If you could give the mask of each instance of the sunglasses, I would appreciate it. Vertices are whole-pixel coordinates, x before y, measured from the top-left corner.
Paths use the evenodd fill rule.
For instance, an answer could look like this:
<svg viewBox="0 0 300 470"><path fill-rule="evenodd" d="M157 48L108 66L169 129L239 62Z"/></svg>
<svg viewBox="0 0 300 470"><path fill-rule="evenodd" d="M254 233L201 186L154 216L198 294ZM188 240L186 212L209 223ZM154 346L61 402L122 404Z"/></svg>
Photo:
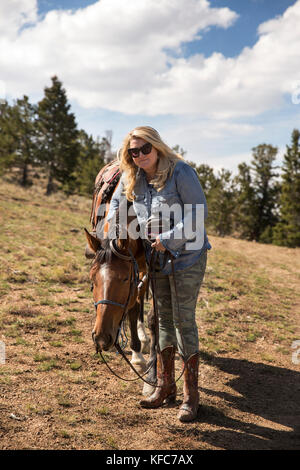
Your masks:
<svg viewBox="0 0 300 470"><path fill-rule="evenodd" d="M151 143L147 143L142 146L143 147L137 148L132 148L128 149L128 154L129 154L131 158L137 158L140 156L140 152L142 152L143 155L147 155L151 153L152 149L152 145Z"/></svg>

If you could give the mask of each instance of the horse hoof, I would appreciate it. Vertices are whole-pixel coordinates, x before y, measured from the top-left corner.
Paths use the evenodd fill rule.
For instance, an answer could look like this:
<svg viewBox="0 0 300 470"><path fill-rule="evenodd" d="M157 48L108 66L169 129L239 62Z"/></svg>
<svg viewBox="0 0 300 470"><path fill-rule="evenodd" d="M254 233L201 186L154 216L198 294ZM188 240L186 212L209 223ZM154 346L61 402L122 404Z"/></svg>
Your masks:
<svg viewBox="0 0 300 470"><path fill-rule="evenodd" d="M147 383L144 383L143 390L142 392L143 396L149 396L155 391L155 387Z"/></svg>

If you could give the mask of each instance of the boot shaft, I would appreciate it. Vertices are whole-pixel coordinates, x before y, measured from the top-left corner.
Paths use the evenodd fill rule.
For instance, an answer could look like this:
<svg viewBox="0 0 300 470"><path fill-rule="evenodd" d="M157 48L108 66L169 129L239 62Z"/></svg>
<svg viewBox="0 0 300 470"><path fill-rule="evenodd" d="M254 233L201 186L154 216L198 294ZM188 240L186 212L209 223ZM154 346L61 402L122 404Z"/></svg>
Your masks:
<svg viewBox="0 0 300 470"><path fill-rule="evenodd" d="M147 408L156 408L162 405L165 400L174 401L176 397L175 370L174 364L175 354L175 350L174 346L170 346L163 349L157 357L157 386L155 390L150 397L140 402L141 406Z"/></svg>
<svg viewBox="0 0 300 470"><path fill-rule="evenodd" d="M196 353L191 356L188 359L185 364L184 375L184 387L188 390L186 391L193 390L197 390L198 392L198 382L199 360L199 355L200 354Z"/></svg>
<svg viewBox="0 0 300 470"><path fill-rule="evenodd" d="M178 415L178 419L182 422L188 422L192 421L197 417L197 413L199 404L198 379L199 359L199 354L195 353L185 362L184 377L184 385L183 389L184 393L184 399L182 404Z"/></svg>
<svg viewBox="0 0 300 470"><path fill-rule="evenodd" d="M175 369L174 365L175 355L175 346L168 346L161 351L157 356L157 378L159 382L161 380L166 383L171 383L171 379L174 383L175 377Z"/></svg>

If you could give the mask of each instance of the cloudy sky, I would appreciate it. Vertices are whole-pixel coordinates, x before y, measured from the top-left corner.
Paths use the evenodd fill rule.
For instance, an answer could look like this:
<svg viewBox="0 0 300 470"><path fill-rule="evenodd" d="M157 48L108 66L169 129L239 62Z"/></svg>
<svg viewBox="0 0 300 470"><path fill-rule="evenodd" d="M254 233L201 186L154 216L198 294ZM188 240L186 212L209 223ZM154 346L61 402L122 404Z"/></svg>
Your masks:
<svg viewBox="0 0 300 470"><path fill-rule="evenodd" d="M269 143L279 148L279 161L294 127L300 128L300 0L52 0L0 0L0 98L11 100L27 94L34 103L43 97L43 88L51 84L50 77L56 74L65 87L79 126L95 137L105 135L106 130L113 130L113 148L118 148L127 132L136 126L146 124L156 128L170 147L179 144L187 153L186 158L197 163L206 163L216 169L225 168L234 171L242 161L251 161L251 148L261 143Z"/></svg>

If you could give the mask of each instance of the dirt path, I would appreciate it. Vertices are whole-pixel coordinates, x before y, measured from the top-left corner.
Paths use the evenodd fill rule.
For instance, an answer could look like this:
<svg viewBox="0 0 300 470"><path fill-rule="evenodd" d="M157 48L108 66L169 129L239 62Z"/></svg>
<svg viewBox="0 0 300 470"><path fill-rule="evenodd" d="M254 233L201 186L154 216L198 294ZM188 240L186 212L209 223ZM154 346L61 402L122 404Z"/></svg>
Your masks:
<svg viewBox="0 0 300 470"><path fill-rule="evenodd" d="M299 295L300 251L227 238L209 237L214 248L209 255L208 266L197 309L201 356L199 388L201 404L196 422L186 424L180 423L175 416L182 399L182 379L178 383L178 397L176 406L152 410L142 409L139 405L142 387L140 382L123 382L115 378L95 354L91 338L94 314L88 276L89 265L83 258L84 241L81 227L86 225L90 202L75 198L61 201L58 196L50 198L23 191L21 200L14 200L14 186L7 186L0 193L0 203L5 211L7 223L0 235L1 252L0 293L0 340L6 345L6 363L0 365L0 449L11 449L189 450L214 449L300 449L300 357L292 347L300 338L300 299ZM130 374L128 367L114 352L106 355L112 368L125 377ZM176 359L176 377L181 374L181 363Z"/></svg>
<svg viewBox="0 0 300 470"><path fill-rule="evenodd" d="M189 424L183 424L176 420L177 409L182 398L182 381L178 383L180 390L176 406L153 410L144 410L138 406L141 395L141 383L129 383L118 381L93 354L92 342L70 343L62 348L49 347L39 333L32 331L27 338L41 354L50 354L56 361L55 366L46 371L40 367L48 362L39 362L28 355L13 354L20 347L12 342L8 349L7 363L1 367L0 436L2 449L189 449L300 449L300 378L299 365L292 364L290 358L286 358L286 363L279 366L262 363L256 359L256 348L250 345L241 354L219 355L201 352L200 387L201 405L197 420ZM127 378L129 373L128 368L115 353L111 353L110 365ZM77 324L85 337L90 337L90 320L87 316ZM180 361L176 359L177 378L180 373ZM70 367L75 363L80 363L80 368L76 370Z"/></svg>

